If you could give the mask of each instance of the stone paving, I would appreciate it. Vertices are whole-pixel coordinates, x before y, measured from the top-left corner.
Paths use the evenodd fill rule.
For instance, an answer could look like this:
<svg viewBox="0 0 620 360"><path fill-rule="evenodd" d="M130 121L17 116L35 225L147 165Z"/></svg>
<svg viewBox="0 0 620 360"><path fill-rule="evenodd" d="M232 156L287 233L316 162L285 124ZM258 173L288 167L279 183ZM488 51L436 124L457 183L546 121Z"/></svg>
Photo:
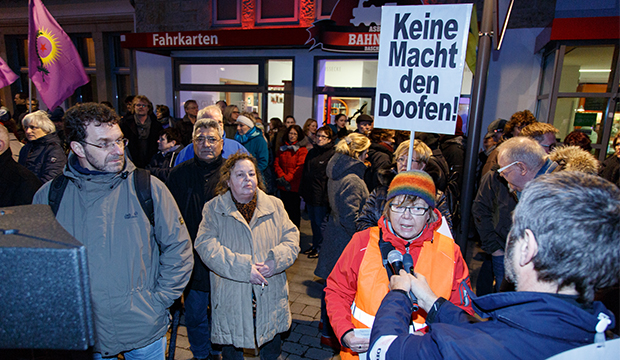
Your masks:
<svg viewBox="0 0 620 360"><path fill-rule="evenodd" d="M318 259L309 259L306 255L300 254L294 265L286 271L289 283L289 300L293 321L288 336L283 337L283 352L280 360L312 359L316 360L333 359L340 359L339 354L333 352L331 348L322 346L320 342L320 332L318 327L320 318L321 293L324 281L313 274ZM185 327L181 324L178 331L175 360L189 360L193 356L190 350ZM304 251L310 246L312 233L309 220L302 218L301 229L301 247ZM252 350L246 350L245 359L260 359Z"/></svg>

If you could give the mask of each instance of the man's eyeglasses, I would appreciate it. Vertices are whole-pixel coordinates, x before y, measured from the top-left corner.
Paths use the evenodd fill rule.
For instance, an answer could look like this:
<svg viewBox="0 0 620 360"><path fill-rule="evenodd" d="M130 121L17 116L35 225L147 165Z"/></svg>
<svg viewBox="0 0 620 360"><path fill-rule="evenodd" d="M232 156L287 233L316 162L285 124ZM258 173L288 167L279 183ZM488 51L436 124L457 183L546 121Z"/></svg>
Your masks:
<svg viewBox="0 0 620 360"><path fill-rule="evenodd" d="M198 145L204 145L205 143L210 146L215 144L222 140L214 137L208 137L200 136L193 139L194 143L195 143Z"/></svg>
<svg viewBox="0 0 620 360"><path fill-rule="evenodd" d="M390 204L390 210L395 213L405 213L405 211L408 211L411 215L416 216L422 216L427 213L426 212L430 210L430 207L408 206L403 206L396 204Z"/></svg>
<svg viewBox="0 0 620 360"><path fill-rule="evenodd" d="M128 144L128 139L126 138L121 138L111 142L106 142L99 144L100 145L90 143L85 141L82 141L82 143L89 145L105 150L111 150L115 144L121 148L125 148Z"/></svg>
<svg viewBox="0 0 620 360"><path fill-rule="evenodd" d="M497 170L498 174L500 174L506 170L513 165L514 165L520 162L521 161L515 161L511 163L503 167L502 167Z"/></svg>
<svg viewBox="0 0 620 360"><path fill-rule="evenodd" d="M144 104L136 104L135 107L144 108L148 107L148 105Z"/></svg>
<svg viewBox="0 0 620 360"><path fill-rule="evenodd" d="M324 139L329 139L329 136L325 135L317 135L317 138Z"/></svg>
<svg viewBox="0 0 620 360"><path fill-rule="evenodd" d="M557 147L557 143L553 143L553 144L546 145L542 144L540 144L542 147L547 148L549 152L554 150Z"/></svg>

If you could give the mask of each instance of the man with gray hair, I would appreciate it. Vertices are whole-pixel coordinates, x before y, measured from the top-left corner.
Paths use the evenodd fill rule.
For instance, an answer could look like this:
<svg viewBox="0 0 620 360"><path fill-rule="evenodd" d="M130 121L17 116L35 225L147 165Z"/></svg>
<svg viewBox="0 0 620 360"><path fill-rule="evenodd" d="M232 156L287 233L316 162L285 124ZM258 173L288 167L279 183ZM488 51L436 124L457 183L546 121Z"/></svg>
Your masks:
<svg viewBox="0 0 620 360"><path fill-rule="evenodd" d="M479 322L448 301L435 295L421 274L410 275L401 269L400 275L391 277L390 289L377 313L371 334L369 359L403 359L413 354L424 354L424 358L495 359L543 359L579 347L594 344L600 349L591 350L590 357L597 351L605 352L605 331L614 327L614 316L601 302L593 301L596 290L615 285L620 273L620 189L598 176L568 171L540 176L526 185L513 216L513 225L506 248L506 274L516 285L516 292L493 294L473 299L474 306L483 318L489 318L484 322ZM428 313L427 321L431 330L422 337L408 334L411 318L412 302L409 297L410 290L417 298L419 306Z"/></svg>
<svg viewBox="0 0 620 360"><path fill-rule="evenodd" d="M185 220L192 242L195 241L199 226L202 219L202 211L204 204L216 196L215 188L220 178L220 168L223 162L222 154L223 144L223 129L218 121L208 118L199 118L194 125L193 134L193 148L194 157L173 168L169 175L166 183L177 203ZM194 249L194 267L192 276L185 292L185 323L187 330L190 347L195 359L205 359L210 358L212 349L210 338L210 316L208 312L208 307L210 300L210 286L209 271Z"/></svg>
<svg viewBox="0 0 620 360"><path fill-rule="evenodd" d="M501 166L497 171L508 183L509 187L519 196L525 185L536 177L546 173L552 173L559 165L547 158L544 150L540 144L534 140L526 137L515 137L506 141L499 147L498 158L498 166Z"/></svg>
<svg viewBox="0 0 620 360"><path fill-rule="evenodd" d="M197 119L213 119L217 121L223 129L224 128L223 119L223 115L218 105L210 105L200 110L197 115ZM224 136L223 141L222 157L226 159L233 154L240 151L246 153L248 153L244 146L235 140L226 138ZM186 146L179 154L175 162L175 166L180 164L194 157L194 146Z"/></svg>

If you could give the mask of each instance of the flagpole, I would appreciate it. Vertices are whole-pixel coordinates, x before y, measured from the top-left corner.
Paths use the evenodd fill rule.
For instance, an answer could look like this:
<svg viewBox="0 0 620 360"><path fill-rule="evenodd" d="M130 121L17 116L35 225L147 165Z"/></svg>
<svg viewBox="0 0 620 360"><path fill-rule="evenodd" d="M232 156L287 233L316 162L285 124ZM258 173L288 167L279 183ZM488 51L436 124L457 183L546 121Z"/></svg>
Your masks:
<svg viewBox="0 0 620 360"><path fill-rule="evenodd" d="M31 107L32 101L32 81L29 77L29 83L28 81L29 87L29 101L28 105L29 113L32 113L32 105Z"/></svg>
<svg viewBox="0 0 620 360"><path fill-rule="evenodd" d="M29 67L28 76L28 88L29 100L28 105L29 113L33 112L32 111L32 105L31 107L32 101L32 81L30 75L30 69ZM31 39L30 38L30 31L31 19L32 15L30 10L28 12L29 14L29 42L33 40ZM28 2L29 10L30 8L30 4L31 0L29 0Z"/></svg>

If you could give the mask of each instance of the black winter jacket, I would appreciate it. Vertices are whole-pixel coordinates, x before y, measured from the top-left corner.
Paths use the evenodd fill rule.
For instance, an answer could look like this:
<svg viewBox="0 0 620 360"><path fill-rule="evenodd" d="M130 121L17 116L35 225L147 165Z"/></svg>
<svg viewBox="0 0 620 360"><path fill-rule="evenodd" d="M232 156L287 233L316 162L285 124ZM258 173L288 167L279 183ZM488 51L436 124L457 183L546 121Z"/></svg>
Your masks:
<svg viewBox="0 0 620 360"><path fill-rule="evenodd" d="M366 160L372 164L367 169L364 176L364 180L370 193L381 184L379 177L379 170L390 168L393 156L393 151L383 144L372 143L368 150L368 155Z"/></svg>
<svg viewBox="0 0 620 360"><path fill-rule="evenodd" d="M154 155L146 169L150 171L152 175L157 177L164 182L166 182L168 176L174 167L174 163L180 152L184 146L180 145L176 150L170 151L165 154L159 151Z"/></svg>
<svg viewBox="0 0 620 360"><path fill-rule="evenodd" d="M18 162L32 172L44 183L54 178L58 175L62 173L63 169L67 162L67 158L61 145L60 139L55 132L29 142L20 150Z"/></svg>
<svg viewBox="0 0 620 360"><path fill-rule="evenodd" d="M507 236L512 225L512 211L516 208L517 200L510 190L506 182L495 170L500 166L494 165L490 171L483 175L478 192L474 200L472 207L472 213L476 228L480 236L482 249L487 253L491 254L497 250L505 250Z"/></svg>
<svg viewBox="0 0 620 360"><path fill-rule="evenodd" d="M4 207L31 204L34 195L38 189L42 186L42 182L30 171L23 166L17 163L12 157L11 149L7 148L5 152L0 155L0 181L0 207Z"/></svg>
<svg viewBox="0 0 620 360"><path fill-rule="evenodd" d="M173 168L169 175L166 184L176 201L180 211L183 216L193 245L196 238L199 227L202 220L202 211L205 203L215 197L215 188L220 179L220 168L223 162L221 156L211 163L200 160L196 155L194 158L184 162ZM194 266L190 281L188 285L190 289L209 292L210 288L209 270L199 257L194 248Z"/></svg>
<svg viewBox="0 0 620 360"><path fill-rule="evenodd" d="M329 202L327 190L327 184L328 180L326 172L327 165L329 161L335 153L334 142L321 147L317 145L310 150L305 159L301 183L299 188L300 194L306 203L313 206L329 206Z"/></svg>
<svg viewBox="0 0 620 360"><path fill-rule="evenodd" d="M128 150L132 161L137 168L145 168L152 158L158 151L158 146L157 142L160 133L163 129L162 125L157 120L155 115L150 114L151 126L148 137L147 139L139 139L138 131L133 114L123 119L120 126L124 135L129 141L126 151Z"/></svg>

